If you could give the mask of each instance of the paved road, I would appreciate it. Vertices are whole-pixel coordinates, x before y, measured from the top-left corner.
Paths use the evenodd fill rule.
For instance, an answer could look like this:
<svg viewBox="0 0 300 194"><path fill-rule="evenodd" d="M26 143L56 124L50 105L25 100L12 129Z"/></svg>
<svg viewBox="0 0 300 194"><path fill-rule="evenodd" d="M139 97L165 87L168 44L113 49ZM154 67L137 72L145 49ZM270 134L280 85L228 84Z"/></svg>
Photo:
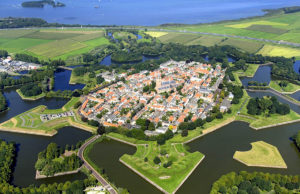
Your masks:
<svg viewBox="0 0 300 194"><path fill-rule="evenodd" d="M139 30L143 30L147 29L149 31L153 31L172 32L178 32L183 33L200 34L205 35L218 36L232 38L237 38L242 39L253 40L258 41L265 42L282 45L286 45L296 47L300 47L300 43L289 42L285 41L281 41L266 39L260 38L256 38L245 36L230 35L226 34L213 33L196 31L189 31L184 29L182 30L172 30L156 28L142 27L125 27L119 26L121 27L82 27L82 29L104 29L102 30L109 29L128 29L133 30L131 29ZM53 27L43 27L45 28L39 27L35 27L33 28L22 28L10 29L12 28L4 29L0 29L0 31L3 30L7 30L26 29L65 29L80 28L78 27L65 27L61 28Z"/></svg>
<svg viewBox="0 0 300 194"><path fill-rule="evenodd" d="M84 161L84 166L91 171L93 175L103 186L105 188L109 191L110 194L116 194L118 193L103 177L88 163L85 159L83 155L84 151L88 145L92 143L101 136L99 135L97 135L95 136L83 144L80 148L78 152L78 156Z"/></svg>

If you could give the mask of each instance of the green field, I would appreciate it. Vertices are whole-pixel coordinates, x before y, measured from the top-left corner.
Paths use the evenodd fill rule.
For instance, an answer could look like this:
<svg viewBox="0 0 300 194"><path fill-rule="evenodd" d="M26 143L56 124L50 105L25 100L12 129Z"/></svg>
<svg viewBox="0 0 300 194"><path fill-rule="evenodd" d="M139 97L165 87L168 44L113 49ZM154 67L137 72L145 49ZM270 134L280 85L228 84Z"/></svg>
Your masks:
<svg viewBox="0 0 300 194"><path fill-rule="evenodd" d="M300 49L294 48L285 47L281 46L266 45L257 53L267 56L281 56L289 58L294 57L300 57Z"/></svg>
<svg viewBox="0 0 300 194"><path fill-rule="evenodd" d="M218 44L219 45L227 45L232 46L247 52L251 53L255 53L261 49L264 45L262 42L254 41L239 39L230 38L226 38L226 39Z"/></svg>
<svg viewBox="0 0 300 194"><path fill-rule="evenodd" d="M5 39L0 36L0 48L6 50L11 53L21 52L21 51L32 48L32 47L43 44L46 44L52 41L48 40L40 39L24 38L10 39Z"/></svg>
<svg viewBox="0 0 300 194"><path fill-rule="evenodd" d="M280 153L276 147L267 143L262 141L258 141L258 142L251 143L252 147L252 149L248 151L236 151L233 157L235 159L243 163L248 166L271 167L269 168L287 168L287 166L282 157Z"/></svg>
<svg viewBox="0 0 300 194"><path fill-rule="evenodd" d="M204 155L199 152L195 152L193 153L187 152L182 144L172 144L168 143L162 146L156 145L156 142L149 142L148 146L142 145L138 145L136 153L133 155L129 155L125 154L119 159L152 181L157 185L169 193L173 193L181 183L197 165L203 159ZM160 157L161 165L156 165L153 161L156 156ZM163 167L163 164L167 163L168 161L172 161L172 165L167 168ZM162 155L162 149L166 153ZM145 163L145 158L149 159Z"/></svg>
<svg viewBox="0 0 300 194"><path fill-rule="evenodd" d="M252 38L266 39L282 41L287 41L296 43L300 43L300 19L300 12L297 13L285 14L244 19L233 21L227 21L210 24L186 25L172 26L162 27L169 30L191 31L196 32L213 33L230 35L251 37ZM300 49L295 49L291 47L286 47L274 46L277 48L272 48L274 45L264 42L260 42L253 40L245 40L234 38L228 38L228 40L222 41L225 38L221 36L215 36L219 38L217 40L202 34L200 39L192 41L184 42L184 44L200 44L206 46L212 46L216 44L227 45L232 45L250 53L254 53L260 50L265 44L265 46L259 53L264 55L292 57L293 55L300 59ZM172 41L172 38L166 38L170 35L172 37L172 32L158 38L164 41ZM162 28L161 26L156 28Z"/></svg>
<svg viewBox="0 0 300 194"><path fill-rule="evenodd" d="M19 53L26 53L34 56L44 60L53 59L63 59L65 60L72 56L79 55L83 53L88 52L94 48L98 46L109 44L109 42L104 36L104 32L96 29L95 30L77 29L59 30L55 29L27 30L21 30L18 29L14 30L5 30L0 32L0 49L4 49L12 54Z"/></svg>
<svg viewBox="0 0 300 194"><path fill-rule="evenodd" d="M168 34L158 37L159 40L164 43L168 43L170 42L182 44L189 44L189 42L191 42L201 37L200 35L191 34L177 33L168 33Z"/></svg>
<svg viewBox="0 0 300 194"><path fill-rule="evenodd" d="M79 97L76 98L74 97L66 104L60 109L47 109L47 107L43 105L38 106L21 114L14 117L7 121L0 124L0 128L7 130L26 132L33 133L41 134L46 133L44 134L50 133L55 134L56 130L66 126L72 126L80 128L89 131L94 132L95 128L91 126L87 125L87 123L82 122L76 110L73 109L74 104L79 101ZM75 114L75 116L63 117L47 121L42 121L40 117L42 113L43 114L57 114L61 113L72 110Z"/></svg>

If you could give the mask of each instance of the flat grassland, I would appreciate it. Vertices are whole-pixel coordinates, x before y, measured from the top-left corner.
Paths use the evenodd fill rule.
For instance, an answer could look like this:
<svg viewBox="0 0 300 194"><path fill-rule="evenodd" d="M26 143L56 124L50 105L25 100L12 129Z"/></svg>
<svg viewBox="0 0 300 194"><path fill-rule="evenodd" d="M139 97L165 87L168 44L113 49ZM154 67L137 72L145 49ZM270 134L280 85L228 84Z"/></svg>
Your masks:
<svg viewBox="0 0 300 194"><path fill-rule="evenodd" d="M267 143L262 141L258 141L258 142L251 143L252 147L252 149L248 151L236 151L233 157L233 158L242 163L248 166L268 167L273 168L287 168L287 166L280 153L276 147Z"/></svg>
<svg viewBox="0 0 300 194"><path fill-rule="evenodd" d="M98 46L109 44L109 42L104 36L104 32L97 29L90 30L84 29L70 29L64 30L50 29L32 30L16 29L14 30L4 30L0 32L0 49L4 49L13 54L18 53L27 53L44 60L53 59L63 59L65 60L69 57L81 54L89 51Z"/></svg>
<svg viewBox="0 0 300 194"><path fill-rule="evenodd" d="M52 134L53 135L55 134L57 129L67 126L72 126L92 132L95 132L95 127L90 126L80 120L80 118L76 110L73 109L74 104L80 100L79 97L74 97L60 109L47 109L47 107L43 105L38 106L34 108L12 118L11 119L0 124L0 130L10 131L14 131L18 132L35 134L42 135ZM42 121L40 116L43 114L57 114L62 113L67 111L73 111L76 116L63 117L47 121Z"/></svg>
<svg viewBox="0 0 300 194"><path fill-rule="evenodd" d="M128 166L129 166L142 175L152 182L152 184L161 188L169 193L175 192L177 188L181 186L181 184L191 173L204 157L204 155L199 152L190 153L186 151L186 150L182 144L172 144L168 143L159 147L155 142L151 142L147 145L137 145L137 152L133 155L129 155L125 154L119 159ZM160 158L161 164L159 165L154 163L153 161L156 156ZM166 168L162 165L172 160L172 165ZM143 160L147 157L147 161ZM165 152L164 155L160 153Z"/></svg>

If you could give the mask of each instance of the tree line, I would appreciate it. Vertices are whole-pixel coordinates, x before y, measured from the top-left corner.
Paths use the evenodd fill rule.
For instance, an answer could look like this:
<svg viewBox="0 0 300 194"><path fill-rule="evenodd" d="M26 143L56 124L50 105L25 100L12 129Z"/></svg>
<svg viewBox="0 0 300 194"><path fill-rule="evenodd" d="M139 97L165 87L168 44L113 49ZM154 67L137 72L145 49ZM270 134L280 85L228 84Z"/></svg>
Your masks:
<svg viewBox="0 0 300 194"><path fill-rule="evenodd" d="M299 175L288 175L274 174L259 172L250 172L242 171L238 173L232 172L222 176L214 183L210 192L212 194L238 193L239 194L259 194L263 192L270 193L270 192L279 193L298 193L299 191L300 178Z"/></svg>
<svg viewBox="0 0 300 194"><path fill-rule="evenodd" d="M290 108L288 104L283 104L278 101L276 97L272 96L272 97L255 98L251 98L248 103L247 108L247 110L248 114L252 115L256 115L267 114L267 116L269 116L276 113L281 115L285 115L290 113Z"/></svg>
<svg viewBox="0 0 300 194"><path fill-rule="evenodd" d="M6 99L2 92L0 94L0 112L7 110L8 106Z"/></svg>
<svg viewBox="0 0 300 194"><path fill-rule="evenodd" d="M1 184L3 182L8 182L11 180L12 176L12 168L15 161L14 161L16 154L16 149L15 144L11 142L9 143L3 140L0 140L0 180Z"/></svg>

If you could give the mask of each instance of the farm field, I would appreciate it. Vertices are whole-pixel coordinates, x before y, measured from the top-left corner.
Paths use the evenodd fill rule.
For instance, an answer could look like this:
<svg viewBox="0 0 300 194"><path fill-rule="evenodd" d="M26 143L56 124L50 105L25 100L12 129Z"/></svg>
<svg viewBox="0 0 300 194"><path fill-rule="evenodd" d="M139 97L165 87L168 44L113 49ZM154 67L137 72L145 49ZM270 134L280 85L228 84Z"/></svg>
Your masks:
<svg viewBox="0 0 300 194"><path fill-rule="evenodd" d="M285 47L270 45L266 45L257 53L260 54L268 56L281 56L289 58L294 57L300 57L300 49L294 48Z"/></svg>
<svg viewBox="0 0 300 194"><path fill-rule="evenodd" d="M246 36L254 38L261 38L277 40L281 40L295 42L300 43L300 39L297 36L299 32L300 22L297 18L300 18L300 13L284 14L244 19L233 21L227 21L216 23L210 24L188 25L174 26L164 27L168 29L181 30L215 33L242 36Z"/></svg>
<svg viewBox="0 0 300 194"><path fill-rule="evenodd" d="M21 53L27 53L44 60L53 59L58 59L60 58L66 60L68 57L81 54L89 51L98 46L110 43L104 36L104 32L97 29L92 30L82 29L69 29L65 30L51 29L29 30L21 30L17 29L15 30L6 30L0 31L0 49L4 49L12 54Z"/></svg>
<svg viewBox="0 0 300 194"><path fill-rule="evenodd" d="M252 147L251 150L247 151L236 151L233 157L240 162L248 166L271 167L269 168L287 168L287 166L282 157L280 153L276 147L267 143L262 141L257 141L259 142L255 142L251 143Z"/></svg>

